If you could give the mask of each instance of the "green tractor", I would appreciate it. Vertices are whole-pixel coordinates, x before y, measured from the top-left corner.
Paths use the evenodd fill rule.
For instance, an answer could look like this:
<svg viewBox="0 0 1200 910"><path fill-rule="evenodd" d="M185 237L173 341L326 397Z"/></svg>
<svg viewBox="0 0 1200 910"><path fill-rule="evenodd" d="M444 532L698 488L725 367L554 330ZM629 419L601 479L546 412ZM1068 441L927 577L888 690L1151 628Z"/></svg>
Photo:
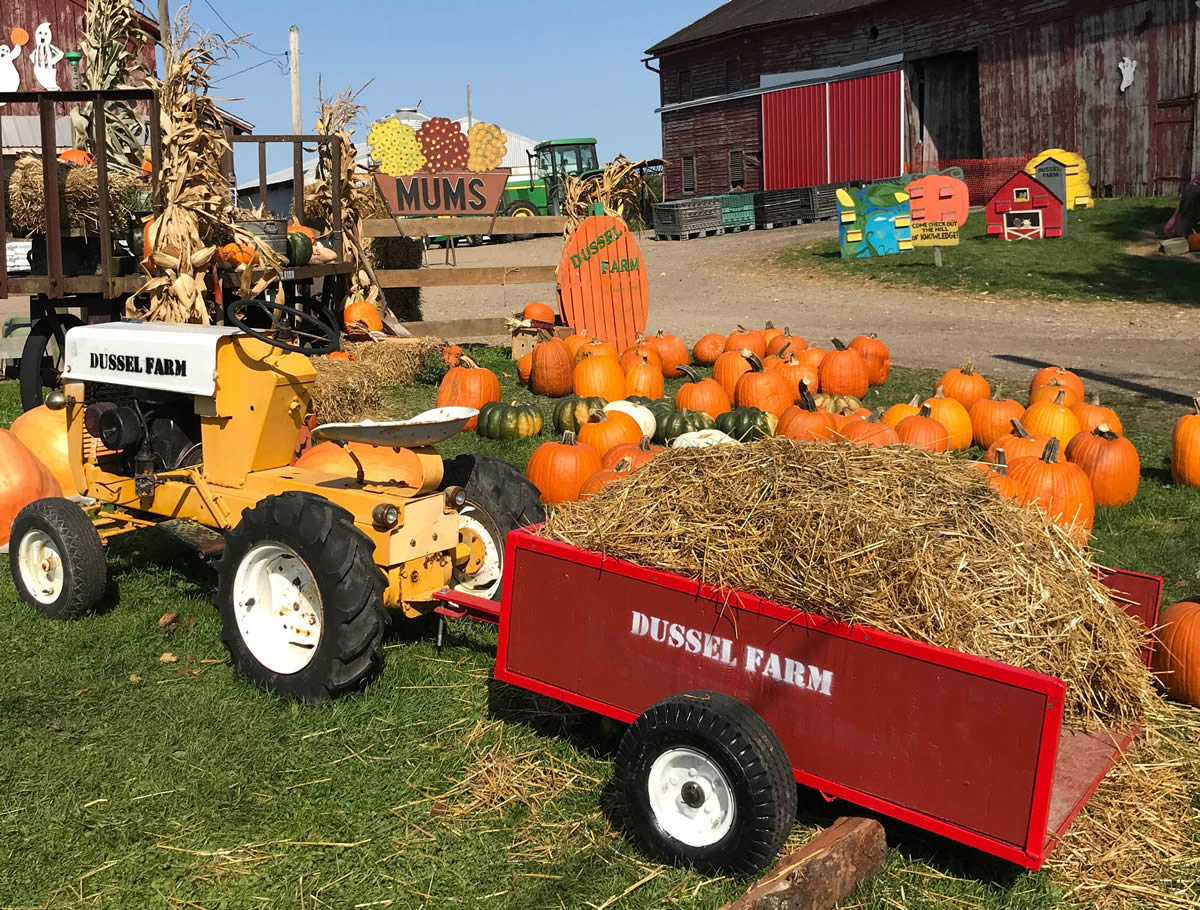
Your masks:
<svg viewBox="0 0 1200 910"><path fill-rule="evenodd" d="M559 214L565 191L565 177L580 177L602 171L596 155L596 140L592 138L552 139L537 144L532 152L528 153L531 174L537 175L526 179L509 179L499 208L503 215L519 217Z"/></svg>

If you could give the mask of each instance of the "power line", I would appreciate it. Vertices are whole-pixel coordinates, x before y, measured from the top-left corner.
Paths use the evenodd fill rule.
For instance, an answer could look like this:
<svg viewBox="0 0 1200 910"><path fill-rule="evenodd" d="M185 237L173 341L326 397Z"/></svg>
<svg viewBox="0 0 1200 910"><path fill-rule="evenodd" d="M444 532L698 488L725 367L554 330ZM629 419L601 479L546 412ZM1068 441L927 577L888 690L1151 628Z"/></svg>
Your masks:
<svg viewBox="0 0 1200 910"><path fill-rule="evenodd" d="M220 77L212 83L214 87L235 77L271 63L276 62L272 59L267 59L248 67Z"/></svg>
<svg viewBox="0 0 1200 910"><path fill-rule="evenodd" d="M221 13L210 0L204 0L205 4L228 30L232 36L236 36L238 32L226 18ZM273 60L287 57L287 52L271 54L247 39L245 43L251 49ZM281 73L283 70L283 66L280 62Z"/></svg>

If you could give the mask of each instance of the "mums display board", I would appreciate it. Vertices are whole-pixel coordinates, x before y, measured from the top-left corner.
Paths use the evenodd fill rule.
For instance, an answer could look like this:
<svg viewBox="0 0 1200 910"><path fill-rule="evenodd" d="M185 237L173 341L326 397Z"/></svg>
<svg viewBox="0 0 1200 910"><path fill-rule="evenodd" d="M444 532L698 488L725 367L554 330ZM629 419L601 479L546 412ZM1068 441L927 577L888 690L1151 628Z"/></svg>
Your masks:
<svg viewBox="0 0 1200 910"><path fill-rule="evenodd" d="M622 351L646 330L648 316L648 276L641 250L628 226L620 218L604 215L593 215L583 220L565 241L557 273L559 304L564 322L576 329L612 343Z"/></svg>
<svg viewBox="0 0 1200 910"><path fill-rule="evenodd" d="M375 170L375 180L382 197L393 215L490 215L497 211L510 171L499 166L506 153L505 133L495 124L476 122L464 133L459 122L440 117L431 118L416 128L395 116L373 123L368 136L368 148Z"/></svg>

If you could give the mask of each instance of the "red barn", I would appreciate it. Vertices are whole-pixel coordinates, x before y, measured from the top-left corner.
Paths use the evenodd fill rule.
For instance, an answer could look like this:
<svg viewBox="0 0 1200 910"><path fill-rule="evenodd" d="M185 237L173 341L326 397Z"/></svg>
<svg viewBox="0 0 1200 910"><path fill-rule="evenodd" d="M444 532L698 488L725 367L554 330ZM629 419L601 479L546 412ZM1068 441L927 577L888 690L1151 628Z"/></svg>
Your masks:
<svg viewBox="0 0 1200 910"><path fill-rule="evenodd" d="M1065 206L1048 188L1034 177L1024 172L1018 172L998 190L986 207L987 235L1011 239L1037 239L1045 237L1062 237L1064 232Z"/></svg>

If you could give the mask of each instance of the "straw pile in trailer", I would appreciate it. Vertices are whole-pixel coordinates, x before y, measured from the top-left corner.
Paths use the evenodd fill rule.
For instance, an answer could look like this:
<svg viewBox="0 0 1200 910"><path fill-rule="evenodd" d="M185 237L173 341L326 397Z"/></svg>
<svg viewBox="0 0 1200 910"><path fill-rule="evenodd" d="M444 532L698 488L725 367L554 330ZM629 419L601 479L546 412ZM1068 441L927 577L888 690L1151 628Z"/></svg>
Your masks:
<svg viewBox="0 0 1200 910"><path fill-rule="evenodd" d="M15 235L43 234L47 231L42 159L27 155L17 159L8 185L9 229ZM72 167L56 163L59 179L60 206L63 227L95 231L98 227L99 190L96 165ZM146 187L145 181L132 174L110 168L108 175L108 188L110 220L114 233L122 230L131 218L130 202L135 190Z"/></svg>
<svg viewBox="0 0 1200 910"><path fill-rule="evenodd" d="M355 421L365 419L378 419L385 416L385 389L390 386L404 386L413 381L427 352L442 348L444 343L438 338L425 337L381 342L346 343L343 348L353 361L333 360L326 357L314 358L313 362L317 375L313 391L313 404L318 423Z"/></svg>

